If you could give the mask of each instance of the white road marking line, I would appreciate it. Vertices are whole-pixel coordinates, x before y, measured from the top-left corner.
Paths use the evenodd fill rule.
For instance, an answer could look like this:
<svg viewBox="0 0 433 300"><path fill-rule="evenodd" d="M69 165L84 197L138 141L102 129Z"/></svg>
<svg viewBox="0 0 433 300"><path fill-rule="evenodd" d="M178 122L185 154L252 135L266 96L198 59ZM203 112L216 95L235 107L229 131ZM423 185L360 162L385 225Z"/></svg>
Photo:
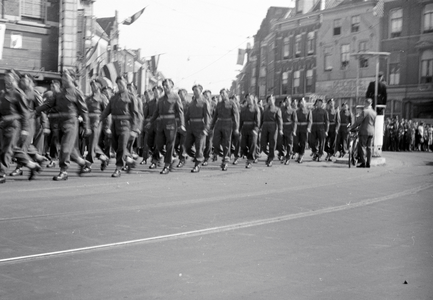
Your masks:
<svg viewBox="0 0 433 300"><path fill-rule="evenodd" d="M28 260L45 258L88 251L131 245L141 243L147 243L157 241L164 241L173 240L181 238L187 238L201 235L217 233L234 230L264 225L291 220L319 215L346 210L369 205L404 196L418 193L419 192L433 187L433 183L427 183L423 185L397 193L381 197L368 199L352 204L326 208L318 210L293 214L277 217L258 220L239 223L228 225L178 233L145 238L94 246L71 249L30 255L0 259L0 264L3 263L18 262Z"/></svg>

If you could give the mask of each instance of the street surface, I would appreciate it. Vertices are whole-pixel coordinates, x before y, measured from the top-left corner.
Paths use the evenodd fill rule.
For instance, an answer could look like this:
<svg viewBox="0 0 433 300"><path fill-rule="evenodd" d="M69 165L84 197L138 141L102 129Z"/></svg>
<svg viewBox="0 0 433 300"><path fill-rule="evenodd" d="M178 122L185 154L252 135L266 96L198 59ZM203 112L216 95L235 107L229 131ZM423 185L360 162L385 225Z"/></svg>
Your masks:
<svg viewBox="0 0 433 300"><path fill-rule="evenodd" d="M118 179L111 178L113 164L103 173L96 164L93 172L80 178L76 174L76 165L71 168L68 181L54 183L51 179L59 169L47 169L34 181L27 181L28 170L21 178L8 179L0 188L0 299L63 299L275 299L352 299L433 299L433 153L383 152L387 165L365 169L349 168L345 165L328 162L312 162L309 156L302 165L293 162L287 167L275 160L272 168L265 167L265 156L249 170L244 167L245 160L223 172L219 167L220 161L211 163L197 174L190 173L193 164L189 159L185 167L166 175L139 165L131 174L124 174Z"/></svg>

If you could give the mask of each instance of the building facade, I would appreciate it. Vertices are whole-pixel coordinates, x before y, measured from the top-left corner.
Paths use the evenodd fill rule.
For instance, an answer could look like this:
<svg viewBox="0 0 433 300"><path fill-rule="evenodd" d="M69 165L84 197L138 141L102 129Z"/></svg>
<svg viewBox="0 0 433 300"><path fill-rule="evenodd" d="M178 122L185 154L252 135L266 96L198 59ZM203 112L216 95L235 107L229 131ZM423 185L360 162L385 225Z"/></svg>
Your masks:
<svg viewBox="0 0 433 300"><path fill-rule="evenodd" d="M421 120L433 123L433 0L416 0L410 1L394 0L384 2L384 14L382 18L382 36L381 47L382 51L391 52L385 70L387 84L388 100L386 114L390 116L398 115L403 118Z"/></svg>

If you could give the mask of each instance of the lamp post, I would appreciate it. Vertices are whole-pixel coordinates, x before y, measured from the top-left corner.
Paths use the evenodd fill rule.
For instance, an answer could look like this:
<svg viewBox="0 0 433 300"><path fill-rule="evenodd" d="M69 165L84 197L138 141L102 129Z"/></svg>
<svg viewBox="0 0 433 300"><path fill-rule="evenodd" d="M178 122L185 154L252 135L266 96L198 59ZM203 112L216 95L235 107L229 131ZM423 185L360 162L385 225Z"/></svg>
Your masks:
<svg viewBox="0 0 433 300"><path fill-rule="evenodd" d="M378 85L379 73L380 57L384 57L386 58L391 54L388 52L360 52L356 53L350 55L353 56L358 60L362 57L372 58L376 58L375 75L375 86L374 105L376 112L377 110ZM384 109L382 110L383 114L377 115L375 123L374 144L373 156L380 157L382 152L383 138L383 133L385 106L380 106ZM356 94L356 100L358 100L359 94L359 62L358 64L357 71Z"/></svg>

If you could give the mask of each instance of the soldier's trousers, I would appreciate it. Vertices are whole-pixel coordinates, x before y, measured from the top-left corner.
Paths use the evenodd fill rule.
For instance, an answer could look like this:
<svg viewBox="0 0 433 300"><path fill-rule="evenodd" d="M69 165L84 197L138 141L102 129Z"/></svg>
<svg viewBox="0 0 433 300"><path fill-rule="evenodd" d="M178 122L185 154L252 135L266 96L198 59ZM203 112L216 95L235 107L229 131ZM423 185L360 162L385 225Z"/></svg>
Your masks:
<svg viewBox="0 0 433 300"><path fill-rule="evenodd" d="M154 128L150 128L147 133L147 140L148 148L152 153L152 162L156 164L160 159L160 153L159 151L156 143L157 139L157 135L159 134Z"/></svg>
<svg viewBox="0 0 433 300"><path fill-rule="evenodd" d="M257 156L257 140L258 134L252 128L250 129L244 129L243 127L241 135L241 150L242 154L247 156L248 161L253 161Z"/></svg>
<svg viewBox="0 0 433 300"><path fill-rule="evenodd" d="M349 134L347 130L344 131L340 130L337 136L336 149L336 151L340 151L341 154L343 154L347 153L348 149L347 147L348 143L348 138Z"/></svg>
<svg viewBox="0 0 433 300"><path fill-rule="evenodd" d="M261 150L262 152L266 152L266 148L268 143L269 143L269 152L267 162L273 161L273 160L275 156L275 152L276 148L278 134L277 125L276 123L270 123L268 124L264 123L262 127L261 138Z"/></svg>
<svg viewBox="0 0 433 300"><path fill-rule="evenodd" d="M66 171L69 167L71 161L75 162L82 167L85 163L84 159L79 155L78 146L78 121L75 116L71 118L69 119L62 120L59 125L59 137L60 145L59 160L59 164L61 171Z"/></svg>
<svg viewBox="0 0 433 300"><path fill-rule="evenodd" d="M211 154L213 145L213 141L214 131L212 130L213 131L209 131L207 136L206 137L204 150L203 155L204 155L204 159L207 160L209 159Z"/></svg>
<svg viewBox="0 0 433 300"><path fill-rule="evenodd" d="M240 151L241 149L240 145L241 141L241 136L242 135L238 134L237 135L232 132L231 145L231 152L234 156L235 158L239 158L241 155Z"/></svg>
<svg viewBox="0 0 433 300"><path fill-rule="evenodd" d="M185 146L186 134L179 132L177 132L176 135L175 144L175 148L176 152L178 155L180 160L185 160L186 158L186 150Z"/></svg>
<svg viewBox="0 0 433 300"><path fill-rule="evenodd" d="M177 129L175 125L174 128L164 128L160 131L157 132L156 139L156 143L158 151L161 153L164 151L164 147L165 145L164 163L166 168L172 164L173 160L174 147L175 143Z"/></svg>
<svg viewBox="0 0 433 300"><path fill-rule="evenodd" d="M112 134L112 147L116 154L116 167L120 168L124 166L126 161L126 158L131 156L128 148L128 144L130 137L130 125L129 121L125 120L113 120L112 129L111 128Z"/></svg>
<svg viewBox="0 0 433 300"><path fill-rule="evenodd" d="M308 139L308 132L299 132L299 130L294 138L294 152L299 154L299 156L303 156L305 153L305 151Z"/></svg>
<svg viewBox="0 0 433 300"><path fill-rule="evenodd" d="M290 158L293 153L294 143L294 139L293 132L291 131L285 131L282 137L282 144L285 149L286 149L286 153L285 157L286 159L290 159Z"/></svg>
<svg viewBox="0 0 433 300"><path fill-rule="evenodd" d="M328 135L326 138L325 146L325 150L328 154L332 156L335 153L336 149L336 145L337 135L334 127L328 131Z"/></svg>
<svg viewBox="0 0 433 300"><path fill-rule="evenodd" d="M213 144L215 151L218 151L218 149L222 148L221 158L222 157L223 158L223 162L228 162L230 159L231 135L232 137L232 125L220 124L219 123L223 123L222 122L218 122L218 126L214 128ZM220 126L222 125L227 125L225 126Z"/></svg>
<svg viewBox="0 0 433 300"><path fill-rule="evenodd" d="M203 130L198 130L188 129L188 130L185 137L185 148L186 152L189 156L194 158L194 161L196 165L197 165L202 162L203 162L204 156L203 152L204 150L207 135L204 135ZM194 146L195 150L194 152L193 148Z"/></svg>
<svg viewBox="0 0 433 300"><path fill-rule="evenodd" d="M140 142L141 146L141 155L144 160L147 160L149 157L149 152L148 139L149 133L148 135L148 130L144 130L141 134L142 141Z"/></svg>
<svg viewBox="0 0 433 300"><path fill-rule="evenodd" d="M314 153L320 157L323 155L325 146L326 135L324 130L316 130L312 131L312 142L313 140L312 149L313 153Z"/></svg>
<svg viewBox="0 0 433 300"><path fill-rule="evenodd" d="M1 129L1 135L0 139L1 143L0 154L0 175L4 174L6 169L8 169L10 165L12 160L13 155L17 161L17 163L24 166L28 164L30 160L29 156L23 151L22 147L18 147L20 136L20 132L21 130L18 121L14 121L11 126L6 126Z"/></svg>
<svg viewBox="0 0 433 300"><path fill-rule="evenodd" d="M100 147L99 144L100 137L101 131L101 124L99 121L97 125L95 125L95 122L92 126L91 124L91 134L86 138L87 146L87 154L86 158L89 162L94 163L95 161L95 157L97 158L102 155L104 155L104 153Z"/></svg>

